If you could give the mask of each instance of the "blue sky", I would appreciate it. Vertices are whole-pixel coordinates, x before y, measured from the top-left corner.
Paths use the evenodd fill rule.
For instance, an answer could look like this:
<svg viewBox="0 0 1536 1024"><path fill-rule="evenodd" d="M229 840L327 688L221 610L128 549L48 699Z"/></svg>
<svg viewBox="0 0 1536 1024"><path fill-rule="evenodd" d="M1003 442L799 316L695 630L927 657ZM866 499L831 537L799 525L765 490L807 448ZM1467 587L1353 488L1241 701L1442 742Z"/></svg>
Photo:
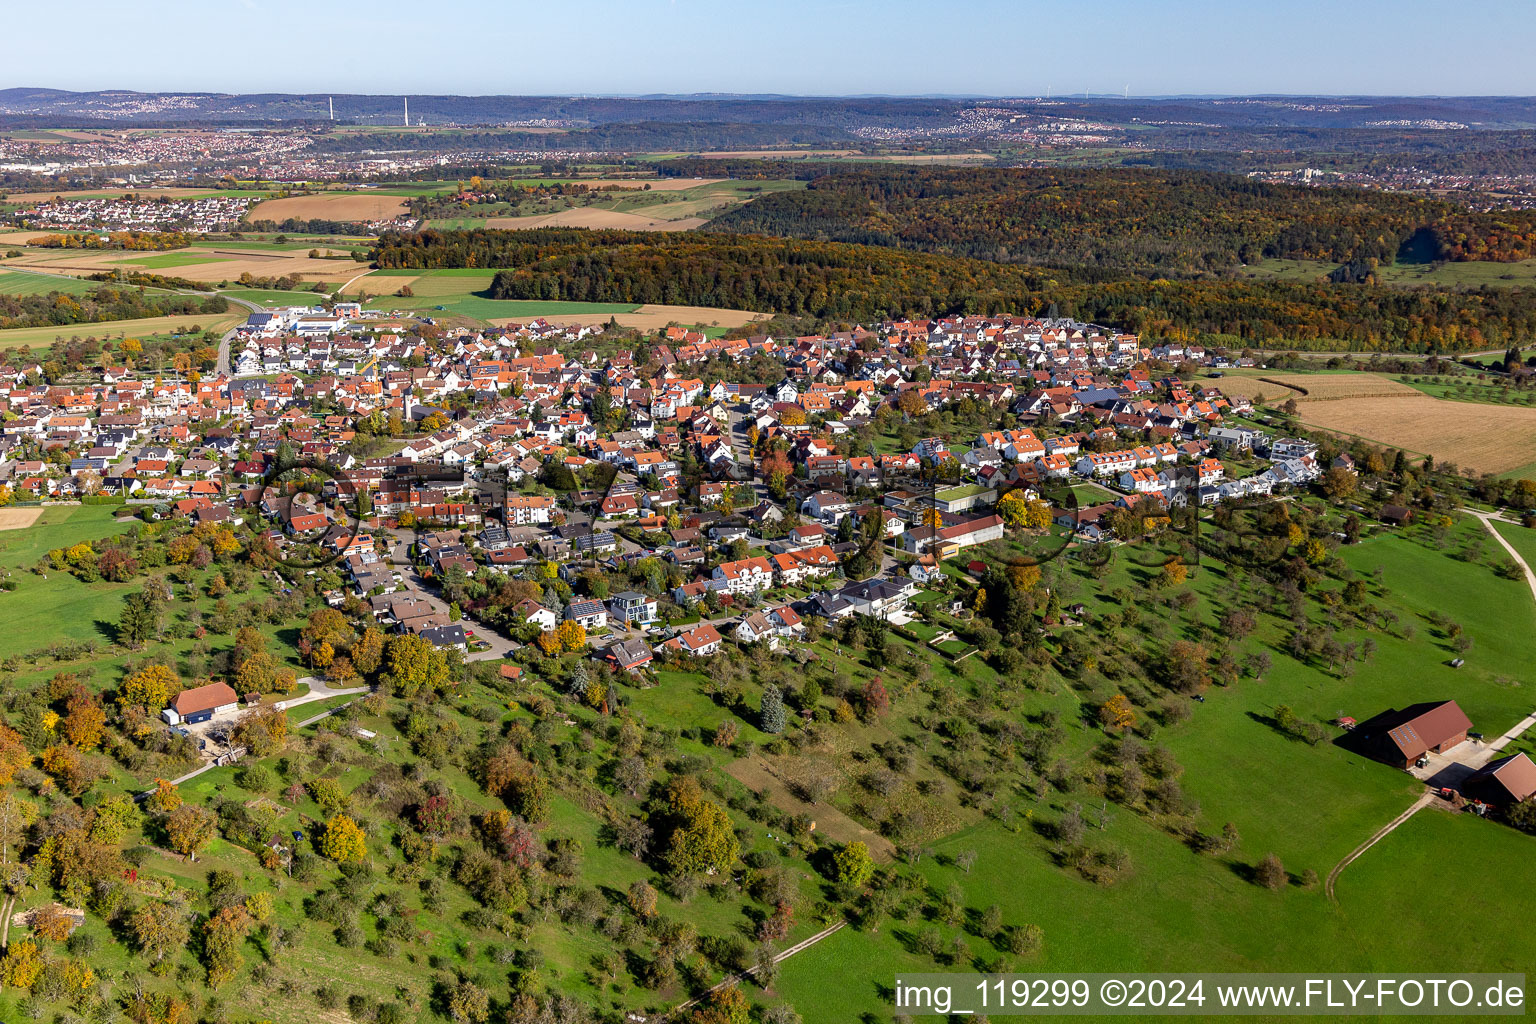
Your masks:
<svg viewBox="0 0 1536 1024"><path fill-rule="evenodd" d="M948 0L558 0L536 3L519 0L150 0L149 4L62 0L7 6L7 56L0 68L0 86L169 91L526 94L627 94L661 92L775 92L810 95L867 93L1021 95L1129 91L1141 95L1185 93L1532 94L1528 49L1536 33L1536 5L1529 0L1435 0Z"/></svg>

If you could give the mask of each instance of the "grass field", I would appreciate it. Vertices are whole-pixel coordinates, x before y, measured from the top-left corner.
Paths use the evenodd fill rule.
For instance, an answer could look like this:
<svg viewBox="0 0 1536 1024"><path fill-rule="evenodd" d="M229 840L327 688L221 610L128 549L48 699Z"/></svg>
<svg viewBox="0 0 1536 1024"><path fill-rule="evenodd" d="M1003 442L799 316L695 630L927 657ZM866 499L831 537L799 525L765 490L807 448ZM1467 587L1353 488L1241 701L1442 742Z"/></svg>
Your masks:
<svg viewBox="0 0 1536 1024"><path fill-rule="evenodd" d="M1406 385L1424 394L1440 399L1498 405L1527 404L1536 403L1536 389L1507 386L1502 378L1480 381L1474 376L1469 374L1457 376L1439 376L1431 377L1403 376L1396 378Z"/></svg>
<svg viewBox="0 0 1536 1024"><path fill-rule="evenodd" d="M1262 379L1255 379L1259 388L1269 382L1274 382L1301 393L1296 396L1297 403L1385 397L1409 397L1415 395L1415 390L1394 379L1379 374L1350 372L1336 373L1314 373L1298 374L1277 372L1264 374Z"/></svg>
<svg viewBox="0 0 1536 1024"><path fill-rule="evenodd" d="M138 337L172 333L195 325L203 330L224 331L245 319L246 311L208 316L191 315L147 318L31 328L18 328L0 331L0 350L29 345L34 347L51 345L56 338L87 337L105 338Z"/></svg>
<svg viewBox="0 0 1536 1024"><path fill-rule="evenodd" d="M638 230L689 230L703 225L710 219L766 193L804 187L800 181L739 181L708 179L669 179L581 180L589 186L619 186L623 190L521 199L510 205L506 203L461 207L458 213L433 219L429 226L442 229L490 228L521 229L557 226Z"/></svg>
<svg viewBox="0 0 1536 1024"><path fill-rule="evenodd" d="M235 282L244 272L259 277L295 276L306 281L322 280L337 284L367 270L350 259L310 258L311 249L326 254L346 254L350 242L291 241L281 244L269 240L241 239L228 241L211 240L166 253L149 254L111 250L31 249L11 264L53 274L85 275L118 269L175 269L175 276L202 282Z"/></svg>
<svg viewBox="0 0 1536 1024"><path fill-rule="evenodd" d="M1382 284L1393 285L1433 284L1442 286L1493 287L1521 287L1536 284L1536 259L1512 263L1467 261L1435 264L1394 264L1378 268L1378 279ZM1331 262L1269 259L1249 266L1240 272L1245 276L1254 279L1275 279L1302 282L1310 282L1327 276L1338 264Z"/></svg>
<svg viewBox="0 0 1536 1024"><path fill-rule="evenodd" d="M1111 887L1092 884L1052 863L1052 841L1034 826L1053 820L1076 799L1071 793L1018 801L1011 825L989 818L933 842L918 867L933 891L958 884L972 913L996 902L1007 924L1040 924L1046 937L1040 956L1003 961L1025 971L1140 970L1348 970L1499 969L1530 961L1536 950L1522 925L1536 907L1520 866L1536 851L1536 840L1491 822L1438 810L1424 811L1342 873L1335 907L1318 888L1269 892L1249 880L1250 865L1274 851L1296 881L1308 869L1323 877L1343 855L1409 804L1420 788L1404 775L1325 742L1314 747L1287 738L1267 723L1282 702L1306 720L1368 715L1417 700L1456 698L1481 731L1508 729L1532 704L1523 686L1524 640L1536 627L1536 609L1524 584L1503 580L1469 554L1468 545L1492 545L1477 522L1465 520L1437 548L1424 533L1379 532L1341 554L1359 572L1381 574L1372 597L1418 627L1412 638L1376 634L1377 654L1346 679L1291 659L1280 642L1287 630L1277 621L1254 634L1275 660L1262 682L1245 677L1229 688L1213 688L1184 723L1162 728L1153 742L1169 747L1183 769L1179 782L1210 830L1233 821L1242 839L1231 855L1203 856L1133 812L1111 804L1101 830L1097 800L1083 808L1089 843L1127 853L1130 869ZM787 962L777 992L819 1020L885 1019L882 989L898 971L935 969L914 947L918 933L937 927L942 947L962 936L970 950L951 970L971 970L1001 954L981 936L900 912L875 934L850 928ZM1172 636L1191 636L1195 620L1212 621L1228 576L1223 565L1205 562L1190 580L1199 608L1176 621ZM1091 609L1115 610L1112 592L1142 574L1131 549L1122 549L1114 569L1087 597ZM1451 616L1476 640L1463 669L1450 669L1451 645L1425 618L1433 611ZM978 854L970 872L954 866L962 850Z"/></svg>
<svg viewBox="0 0 1536 1024"><path fill-rule="evenodd" d="M0 294L20 296L43 294L56 291L74 295L85 294L101 286L101 282L82 281L78 279L21 272L0 270Z"/></svg>
<svg viewBox="0 0 1536 1024"><path fill-rule="evenodd" d="M313 306L323 298L320 294L310 291L290 291L243 288L237 287L222 290L218 293L234 298L238 298L266 306L290 306L294 305Z"/></svg>
<svg viewBox="0 0 1536 1024"><path fill-rule="evenodd" d="M17 590L5 595L7 629L0 636L0 657L42 646L51 641L68 639L107 642L111 632L103 627L118 620L123 595L137 589L132 583L82 584L67 573L50 571L45 579L26 570L53 549L68 546L83 540L91 541L121 532L127 526L114 519L112 506L45 506L33 526L0 534L0 565L10 571Z"/></svg>

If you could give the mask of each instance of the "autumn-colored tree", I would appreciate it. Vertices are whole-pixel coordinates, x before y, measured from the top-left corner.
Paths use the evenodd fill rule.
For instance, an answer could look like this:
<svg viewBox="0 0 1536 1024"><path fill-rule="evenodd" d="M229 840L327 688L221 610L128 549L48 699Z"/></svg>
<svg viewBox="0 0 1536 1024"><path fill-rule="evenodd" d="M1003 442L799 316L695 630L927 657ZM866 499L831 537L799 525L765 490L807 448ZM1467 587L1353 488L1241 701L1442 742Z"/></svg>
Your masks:
<svg viewBox="0 0 1536 1024"><path fill-rule="evenodd" d="M484 1024L490 1017L490 995L481 987L468 979L462 979L455 984L448 997L448 1008L451 1019L457 1024Z"/></svg>
<svg viewBox="0 0 1536 1024"><path fill-rule="evenodd" d="M1164 564L1161 576L1161 582L1166 587L1181 585L1188 579L1188 569L1181 559L1175 558Z"/></svg>
<svg viewBox="0 0 1536 1024"><path fill-rule="evenodd" d="M444 690L449 682L449 671L446 656L425 639L414 635L400 635L390 639L386 647L384 663L392 681L395 695L405 697L414 697L426 692Z"/></svg>
<svg viewBox="0 0 1536 1024"><path fill-rule="evenodd" d="M78 748L65 744L56 744L45 749L41 755L41 762L45 771L56 779L62 788L73 796L79 796L94 782L97 776L82 756Z"/></svg>
<svg viewBox="0 0 1536 1024"><path fill-rule="evenodd" d="M1008 566L1006 572L1008 578L1013 587L1022 591L1032 590L1039 584L1041 577L1041 572L1038 565L1024 562L1015 562Z"/></svg>
<svg viewBox="0 0 1536 1024"><path fill-rule="evenodd" d="M566 620L559 625L554 632L556 637L567 651L581 651L585 646L587 637L585 628L578 622L574 620Z"/></svg>
<svg viewBox="0 0 1536 1024"><path fill-rule="evenodd" d="M327 821L320 846L323 855L339 863L359 862L367 857L366 838L361 828L348 816L337 814Z"/></svg>
<svg viewBox="0 0 1536 1024"><path fill-rule="evenodd" d="M1134 709L1128 698L1122 694L1115 694L1100 706L1099 713L1099 721L1107 727L1118 729L1126 729L1134 727L1136 720Z"/></svg>
<svg viewBox="0 0 1536 1024"><path fill-rule="evenodd" d="M314 668L323 670L329 667L335 656L334 650L331 644L327 642L321 642L310 647L309 658L310 665Z"/></svg>
<svg viewBox="0 0 1536 1024"><path fill-rule="evenodd" d="M29 766L32 761L32 757L21 735L15 730L0 723L0 786L9 784L21 768Z"/></svg>
<svg viewBox="0 0 1536 1024"><path fill-rule="evenodd" d="M1014 490L1008 492L999 499L996 505L996 512L1003 520L1006 526L1013 528L1021 528L1024 524L1028 503L1026 493L1021 490Z"/></svg>
<svg viewBox="0 0 1536 1024"><path fill-rule="evenodd" d="M671 834L668 857L671 868L678 873L705 872L713 874L728 872L739 854L739 843L728 815L716 803L700 798L687 806L681 823Z"/></svg>
<svg viewBox="0 0 1536 1024"><path fill-rule="evenodd" d="M452 829L456 818L456 813L452 804L446 797L435 793L418 806L415 814L417 827L424 835L440 839L446 837Z"/></svg>
<svg viewBox="0 0 1536 1024"><path fill-rule="evenodd" d="M914 418L924 415L928 410L928 404L916 387L904 389L897 399L896 408L904 415L910 418Z"/></svg>
<svg viewBox="0 0 1536 1024"><path fill-rule="evenodd" d="M181 806L182 800L177 785L165 779L156 778L156 790L150 794L146 801L153 810L160 813L171 813Z"/></svg>
<svg viewBox="0 0 1536 1024"><path fill-rule="evenodd" d="M552 657L560 652L562 645L554 631L541 631L534 641L535 644L546 657Z"/></svg>
<svg viewBox="0 0 1536 1024"><path fill-rule="evenodd" d="M69 698L62 724L65 739L79 749L86 751L96 749L105 734L106 712L95 697L82 691L75 694Z"/></svg>
<svg viewBox="0 0 1536 1024"><path fill-rule="evenodd" d="M362 636L351 646L350 655L352 664L361 675L367 677L378 671L381 665L385 646L385 634L377 627L369 626L364 631Z"/></svg>
<svg viewBox="0 0 1536 1024"><path fill-rule="evenodd" d="M690 1019L690 1024L751 1024L751 1008L749 999L733 984L713 991L705 1005L695 1010Z"/></svg>
<svg viewBox="0 0 1536 1024"><path fill-rule="evenodd" d="M861 690L861 709L866 719L878 718L889 712L890 702L889 694L880 677L876 676L870 679Z"/></svg>
<svg viewBox="0 0 1536 1024"><path fill-rule="evenodd" d="M798 426L805 425L807 421L805 410L797 405L786 407L779 415L780 422L786 426Z"/></svg>
<svg viewBox="0 0 1536 1024"><path fill-rule="evenodd" d="M310 779L306 786L311 797L321 809L322 813L328 817L338 814L347 806L348 794L337 779L326 776Z"/></svg>
<svg viewBox="0 0 1536 1024"><path fill-rule="evenodd" d="M180 687L180 681L175 672L167 666L155 664L147 666L129 675L118 689L116 700L120 708L135 706L152 713L167 706Z"/></svg>
<svg viewBox="0 0 1536 1024"><path fill-rule="evenodd" d="M256 653L241 663L236 674L236 685L241 693L268 693L276 690L279 677L280 665L276 658L265 651Z"/></svg>
<svg viewBox="0 0 1536 1024"><path fill-rule="evenodd" d="M314 611L309 617L307 624L301 631L301 638L315 645L326 643L334 646L343 645L351 639L353 632L344 615L340 611L327 607Z"/></svg>
<svg viewBox="0 0 1536 1024"><path fill-rule="evenodd" d="M58 942L66 941L77 924L76 918L65 912L61 906L55 903L51 903L39 908L32 913L31 926L35 935Z"/></svg>
<svg viewBox="0 0 1536 1024"><path fill-rule="evenodd" d="M36 981L43 967L37 944L29 940L19 940L10 944L0 962L0 982L7 986L18 988L31 988Z"/></svg>
<svg viewBox="0 0 1536 1024"><path fill-rule="evenodd" d="M248 711L239 719L233 731L233 736L236 744L246 746L254 757L266 757L281 751L286 743L289 727L289 720L286 713L273 704L266 704Z"/></svg>
<svg viewBox="0 0 1536 1024"><path fill-rule="evenodd" d="M935 506L923 510L921 514L921 525L926 528L937 530L944 528L944 523L942 511Z"/></svg>
<svg viewBox="0 0 1536 1024"><path fill-rule="evenodd" d="M251 924L251 918L242 905L224 907L213 913L203 925L208 984L216 988L231 980L239 973L243 960L239 949Z"/></svg>
<svg viewBox="0 0 1536 1024"><path fill-rule="evenodd" d="M1208 664L1209 653L1203 644L1193 641L1179 640L1170 645L1166 657L1167 673L1170 684L1177 692L1188 695L1202 693L1211 682Z"/></svg>
<svg viewBox="0 0 1536 1024"><path fill-rule="evenodd" d="M630 909L638 918L645 920L654 916L657 910L658 900L657 890L641 879L631 884L627 893L627 903Z"/></svg>
<svg viewBox="0 0 1536 1024"><path fill-rule="evenodd" d="M165 829L172 849L188 856L190 861L195 861L197 852L206 847L216 834L215 819L199 805L183 804L165 818Z"/></svg>
<svg viewBox="0 0 1536 1024"><path fill-rule="evenodd" d="M247 897L243 904L246 911L256 923L265 923L271 919L276 909L275 900L272 892L262 892L254 893Z"/></svg>

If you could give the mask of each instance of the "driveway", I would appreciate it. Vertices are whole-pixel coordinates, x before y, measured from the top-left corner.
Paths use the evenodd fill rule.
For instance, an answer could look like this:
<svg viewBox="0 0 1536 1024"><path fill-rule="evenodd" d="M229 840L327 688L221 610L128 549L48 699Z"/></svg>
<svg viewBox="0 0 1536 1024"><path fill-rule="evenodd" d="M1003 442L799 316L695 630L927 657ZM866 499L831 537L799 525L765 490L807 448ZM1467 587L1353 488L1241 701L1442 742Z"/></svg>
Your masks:
<svg viewBox="0 0 1536 1024"><path fill-rule="evenodd" d="M1442 753L1429 752L1425 755L1427 762L1424 768L1410 767L1409 773L1437 789L1448 787L1456 789L1472 774L1496 758L1503 748L1536 724L1536 713L1527 716L1506 732L1492 741L1469 739Z"/></svg>
<svg viewBox="0 0 1536 1024"><path fill-rule="evenodd" d="M286 710L309 703L324 700L332 697L357 694L366 694L370 688L365 686L342 688L333 688L327 682L316 677L302 677L299 682L310 687L309 692L302 696L275 702L274 706L281 710Z"/></svg>

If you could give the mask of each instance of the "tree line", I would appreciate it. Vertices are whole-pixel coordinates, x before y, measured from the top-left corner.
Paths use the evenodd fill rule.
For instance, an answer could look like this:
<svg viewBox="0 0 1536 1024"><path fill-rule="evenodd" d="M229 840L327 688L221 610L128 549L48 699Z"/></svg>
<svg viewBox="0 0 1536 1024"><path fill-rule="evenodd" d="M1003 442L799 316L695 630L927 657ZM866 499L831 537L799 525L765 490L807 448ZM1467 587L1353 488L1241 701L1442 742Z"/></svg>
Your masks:
<svg viewBox="0 0 1536 1024"><path fill-rule="evenodd" d="M30 295L0 295L0 329L23 327L41 327L189 314L214 314L227 312L228 302L222 296L205 297L179 294L153 295L132 288L100 287L82 295L71 295L59 291Z"/></svg>
<svg viewBox="0 0 1536 1024"><path fill-rule="evenodd" d="M1373 288L1365 285L1234 280L1149 280L1092 268L1044 269L893 248L822 241L704 233L647 233L569 229L506 231L483 229L464 232L385 233L371 254L379 267L425 269L444 267L500 268L488 290L491 298L675 304L737 308L836 321L1007 312L1029 315L1073 316L1158 338L1225 344L1282 344L1288 348L1472 352L1536 332L1536 308L1516 289Z"/></svg>

